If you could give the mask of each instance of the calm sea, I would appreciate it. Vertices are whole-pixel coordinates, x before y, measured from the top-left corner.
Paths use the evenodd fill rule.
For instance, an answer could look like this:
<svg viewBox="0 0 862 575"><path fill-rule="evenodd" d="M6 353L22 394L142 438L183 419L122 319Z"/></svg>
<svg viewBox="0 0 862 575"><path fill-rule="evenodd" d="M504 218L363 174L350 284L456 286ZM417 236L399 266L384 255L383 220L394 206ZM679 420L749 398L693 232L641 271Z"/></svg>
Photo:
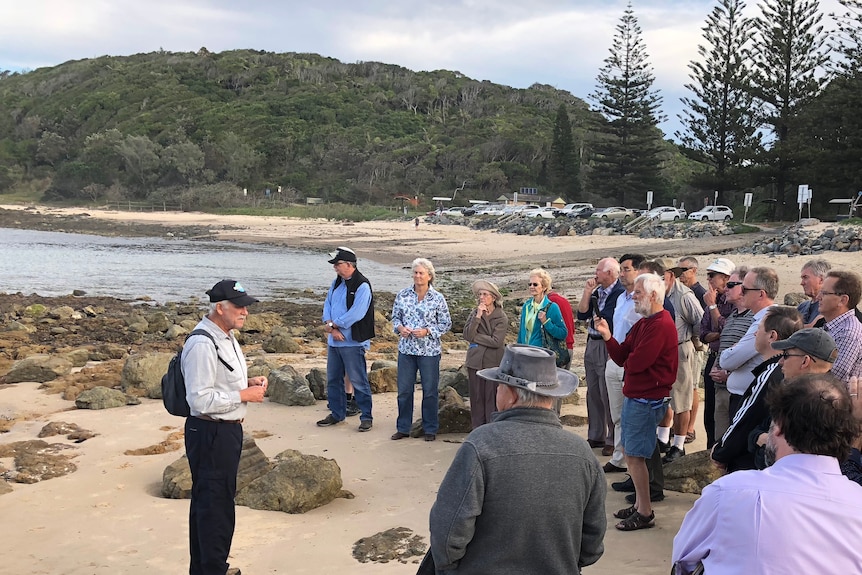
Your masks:
<svg viewBox="0 0 862 575"><path fill-rule="evenodd" d="M109 296L125 299L147 296L158 302L185 301L194 296L205 297L204 291L222 278L238 279L253 296L263 299L281 298L288 291L310 288L318 293L324 293L335 276L325 254L287 248L214 241L198 241L158 238L123 238L53 232L0 228L0 292L32 294L47 296L67 295L76 289L85 291L88 295ZM378 290L386 286L407 286L411 280L410 270L381 265L360 257L359 268Z"/></svg>

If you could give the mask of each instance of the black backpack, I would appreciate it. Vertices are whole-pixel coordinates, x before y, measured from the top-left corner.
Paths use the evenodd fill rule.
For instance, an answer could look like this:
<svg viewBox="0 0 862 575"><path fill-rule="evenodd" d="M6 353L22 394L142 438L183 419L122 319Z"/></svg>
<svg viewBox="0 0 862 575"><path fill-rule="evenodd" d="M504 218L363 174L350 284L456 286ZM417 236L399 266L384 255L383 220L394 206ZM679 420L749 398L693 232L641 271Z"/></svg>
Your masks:
<svg viewBox="0 0 862 575"><path fill-rule="evenodd" d="M182 349L170 361L166 374L162 377L161 384L162 397L164 406L169 413L176 416L185 417L190 417L190 408L186 398L186 388L181 366ZM187 336L186 340L193 335L204 335L212 341L214 346L216 345L213 336L205 330L195 329ZM216 351L218 359L231 373L234 369L218 355L217 346Z"/></svg>

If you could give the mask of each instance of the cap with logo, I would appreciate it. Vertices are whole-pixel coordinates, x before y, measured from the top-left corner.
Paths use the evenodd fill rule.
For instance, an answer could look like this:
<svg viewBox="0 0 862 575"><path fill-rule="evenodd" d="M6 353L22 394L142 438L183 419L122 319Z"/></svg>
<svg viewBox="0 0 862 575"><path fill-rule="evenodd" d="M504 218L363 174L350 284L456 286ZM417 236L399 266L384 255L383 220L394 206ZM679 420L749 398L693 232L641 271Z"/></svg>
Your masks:
<svg viewBox="0 0 862 575"><path fill-rule="evenodd" d="M834 363L837 358L838 351L834 339L830 334L819 328L803 328L784 340L777 341L771 344L772 348L778 350L784 350L795 348L802 350L808 355L823 361Z"/></svg>
<svg viewBox="0 0 862 575"><path fill-rule="evenodd" d="M717 258L707 267L707 271L717 272L725 275L730 276L735 268L734 263L730 260L726 258Z"/></svg>
<svg viewBox="0 0 862 575"><path fill-rule="evenodd" d="M335 251L328 254L330 258L327 263L334 264L340 261L343 261L356 263L357 259L356 255L354 251L346 247L337 247Z"/></svg>
<svg viewBox="0 0 862 575"><path fill-rule="evenodd" d="M244 307L258 302L259 300L250 296L242 285L238 281L231 279L226 279L218 282L211 289L206 291L212 303L223 301L229 301L237 306Z"/></svg>

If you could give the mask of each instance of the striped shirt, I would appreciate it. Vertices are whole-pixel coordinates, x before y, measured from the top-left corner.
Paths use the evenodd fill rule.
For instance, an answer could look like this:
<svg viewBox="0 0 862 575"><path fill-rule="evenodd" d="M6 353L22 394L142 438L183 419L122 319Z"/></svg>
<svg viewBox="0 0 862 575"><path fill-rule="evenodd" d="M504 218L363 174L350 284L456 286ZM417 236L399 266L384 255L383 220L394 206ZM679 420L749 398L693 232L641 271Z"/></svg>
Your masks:
<svg viewBox="0 0 862 575"><path fill-rule="evenodd" d="M753 321L753 315L750 310L739 311L735 309L726 319L724 326L721 331L720 343L718 351L720 353L736 344L747 331Z"/></svg>

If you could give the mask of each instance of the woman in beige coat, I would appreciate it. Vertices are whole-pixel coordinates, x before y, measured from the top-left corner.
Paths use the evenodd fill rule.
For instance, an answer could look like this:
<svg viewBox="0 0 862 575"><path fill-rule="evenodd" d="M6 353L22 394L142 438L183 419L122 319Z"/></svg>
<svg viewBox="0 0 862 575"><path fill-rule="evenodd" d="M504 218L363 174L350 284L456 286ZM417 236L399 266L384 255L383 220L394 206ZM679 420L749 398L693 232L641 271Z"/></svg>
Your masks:
<svg viewBox="0 0 862 575"><path fill-rule="evenodd" d="M471 313L465 325L463 333L465 340L470 343L466 358L466 365L468 373L472 428L476 428L491 421L491 414L496 411L496 384L478 376L478 370L499 366L503 354L508 321L507 317L501 306L502 297L496 285L486 280L478 280L472 284L472 289L477 298L477 307Z"/></svg>

